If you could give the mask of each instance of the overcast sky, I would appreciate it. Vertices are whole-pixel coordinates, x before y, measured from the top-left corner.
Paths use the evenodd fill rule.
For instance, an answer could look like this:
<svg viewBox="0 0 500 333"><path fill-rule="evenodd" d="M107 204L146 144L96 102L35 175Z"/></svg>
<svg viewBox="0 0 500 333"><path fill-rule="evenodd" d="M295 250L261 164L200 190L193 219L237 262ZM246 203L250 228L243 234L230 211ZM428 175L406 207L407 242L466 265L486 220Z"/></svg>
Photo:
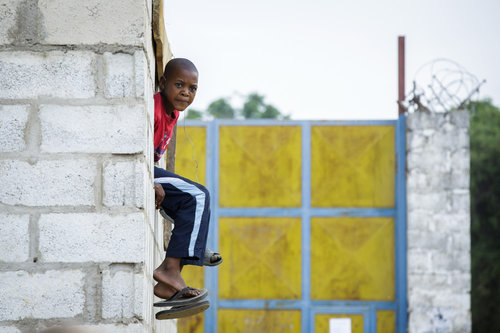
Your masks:
<svg viewBox="0 0 500 333"><path fill-rule="evenodd" d="M256 0L248 1L226 0L165 0L166 29L174 56L189 58L195 63L200 73L198 92L192 108L203 110L214 100L221 97L229 97L236 107L242 102L237 97L253 92L263 94L268 102L284 113L291 114L292 119L391 119L397 117L397 35L406 35L406 87L408 92L418 69L433 59L446 58L457 62L480 80L488 80L481 88L480 97L491 97L496 105L500 105L500 0L352 0L348 1L330 0Z"/></svg>

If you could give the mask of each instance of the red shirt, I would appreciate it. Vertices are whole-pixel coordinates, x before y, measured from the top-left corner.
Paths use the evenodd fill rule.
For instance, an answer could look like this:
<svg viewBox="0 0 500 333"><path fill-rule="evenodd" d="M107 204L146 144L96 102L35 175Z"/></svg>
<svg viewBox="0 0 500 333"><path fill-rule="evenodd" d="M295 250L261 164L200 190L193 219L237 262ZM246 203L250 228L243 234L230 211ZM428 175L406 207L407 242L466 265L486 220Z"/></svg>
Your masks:
<svg viewBox="0 0 500 333"><path fill-rule="evenodd" d="M173 112L173 117L169 116L166 112L162 98L160 93L154 94L154 161L157 162L161 158L165 151L172 137L173 129L178 119L179 115L179 111L175 110Z"/></svg>

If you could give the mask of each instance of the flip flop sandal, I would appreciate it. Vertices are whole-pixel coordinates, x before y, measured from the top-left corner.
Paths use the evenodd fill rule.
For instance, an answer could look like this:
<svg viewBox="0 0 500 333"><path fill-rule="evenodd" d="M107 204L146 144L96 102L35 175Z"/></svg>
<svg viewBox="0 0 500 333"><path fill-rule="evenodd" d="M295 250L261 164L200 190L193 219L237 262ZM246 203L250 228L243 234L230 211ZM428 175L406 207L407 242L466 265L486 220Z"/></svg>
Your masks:
<svg viewBox="0 0 500 333"><path fill-rule="evenodd" d="M190 316L197 314L206 310L209 306L209 301L205 300L197 303L185 306L181 306L173 307L168 310L164 310L156 313L156 319L161 320L179 318Z"/></svg>
<svg viewBox="0 0 500 333"><path fill-rule="evenodd" d="M203 263L204 266L216 266L222 263L223 261L222 257L219 253L215 252L214 252L208 248L205 251L205 253ZM220 259L217 260L213 262L212 263L211 259L214 255L216 255L220 256Z"/></svg>
<svg viewBox="0 0 500 333"><path fill-rule="evenodd" d="M205 253L203 260L203 265L206 266L216 266L222 263L223 260L221 255L219 253L215 252L214 252L208 248L206 248ZM160 209L160 213L164 219L172 220L166 213L163 209ZM221 258L217 260L213 262L212 263L211 259L213 255L217 255Z"/></svg>
<svg viewBox="0 0 500 333"><path fill-rule="evenodd" d="M154 303L153 306L158 307L183 306L197 303L205 299L208 294L208 289L201 289L199 295L192 297L186 297L184 296L186 292L192 290L197 290L190 287L186 287L178 291L168 299Z"/></svg>

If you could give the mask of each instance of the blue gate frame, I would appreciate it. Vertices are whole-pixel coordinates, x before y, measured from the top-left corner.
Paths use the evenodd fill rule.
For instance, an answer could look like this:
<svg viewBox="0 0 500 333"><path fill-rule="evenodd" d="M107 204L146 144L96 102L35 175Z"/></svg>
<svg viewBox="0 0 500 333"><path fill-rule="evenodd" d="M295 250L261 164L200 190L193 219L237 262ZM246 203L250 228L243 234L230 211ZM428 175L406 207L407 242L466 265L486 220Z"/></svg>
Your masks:
<svg viewBox="0 0 500 333"><path fill-rule="evenodd" d="M302 221L302 270L302 300L218 300L218 267L205 267L205 286L209 291L210 308L205 313L204 331L208 333L217 332L217 309L254 309L301 310L301 333L313 333L315 329L314 316L318 314L363 314L364 333L375 333L377 328L376 310L391 310L396 312L396 333L405 333L407 326L407 267L406 256L407 252L406 229L406 118L403 113L397 120L351 121L288 121L254 120L237 121L233 120L216 120L209 122L185 121L179 126L201 126L207 128L206 175L206 185L211 193L211 202L212 218L209 232L208 247L215 250L219 248L219 234L218 221L220 217L300 217ZM395 300L387 302L381 301L314 301L310 300L311 243L311 217L390 217L394 218L395 232ZM395 208L311 208L311 199L311 126L375 126L377 125L395 126L395 147L397 167L395 177ZM301 126L302 132L302 208L271 208L219 208L219 126L237 126Z"/></svg>

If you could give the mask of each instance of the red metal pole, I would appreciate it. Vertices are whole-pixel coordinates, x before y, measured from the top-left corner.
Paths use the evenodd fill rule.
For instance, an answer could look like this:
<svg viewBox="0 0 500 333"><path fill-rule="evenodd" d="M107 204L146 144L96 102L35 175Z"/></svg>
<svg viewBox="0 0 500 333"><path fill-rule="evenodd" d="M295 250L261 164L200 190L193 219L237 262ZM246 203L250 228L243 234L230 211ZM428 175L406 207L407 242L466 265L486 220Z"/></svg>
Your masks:
<svg viewBox="0 0 500 333"><path fill-rule="evenodd" d="M405 36L399 36L398 39L398 103L399 115L403 114L405 110L404 109L401 104L405 98Z"/></svg>

